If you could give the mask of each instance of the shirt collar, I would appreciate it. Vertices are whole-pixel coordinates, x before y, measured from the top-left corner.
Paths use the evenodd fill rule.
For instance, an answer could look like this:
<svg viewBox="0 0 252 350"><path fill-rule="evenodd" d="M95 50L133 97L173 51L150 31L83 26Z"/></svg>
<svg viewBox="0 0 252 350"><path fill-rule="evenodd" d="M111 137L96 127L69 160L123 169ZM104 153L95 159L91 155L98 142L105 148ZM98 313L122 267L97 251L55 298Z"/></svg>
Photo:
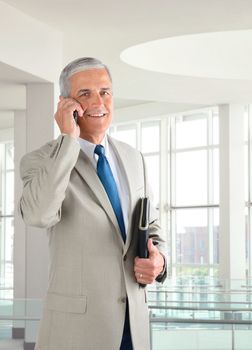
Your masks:
<svg viewBox="0 0 252 350"><path fill-rule="evenodd" d="M96 144L90 142L84 139L80 138L77 140L79 140L80 146L83 152L87 155L90 160L94 159L94 152L96 145ZM107 136L106 134L100 144L104 147L105 151L105 155L108 156L108 141Z"/></svg>

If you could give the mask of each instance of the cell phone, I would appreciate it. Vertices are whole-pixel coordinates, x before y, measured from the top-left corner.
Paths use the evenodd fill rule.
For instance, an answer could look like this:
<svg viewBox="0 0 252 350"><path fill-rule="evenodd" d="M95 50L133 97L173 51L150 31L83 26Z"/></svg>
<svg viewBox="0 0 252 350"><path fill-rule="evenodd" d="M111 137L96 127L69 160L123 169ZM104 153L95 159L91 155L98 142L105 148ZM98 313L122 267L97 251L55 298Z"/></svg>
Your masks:
<svg viewBox="0 0 252 350"><path fill-rule="evenodd" d="M78 113L76 109L73 113L73 117L75 121L75 122L77 125Z"/></svg>

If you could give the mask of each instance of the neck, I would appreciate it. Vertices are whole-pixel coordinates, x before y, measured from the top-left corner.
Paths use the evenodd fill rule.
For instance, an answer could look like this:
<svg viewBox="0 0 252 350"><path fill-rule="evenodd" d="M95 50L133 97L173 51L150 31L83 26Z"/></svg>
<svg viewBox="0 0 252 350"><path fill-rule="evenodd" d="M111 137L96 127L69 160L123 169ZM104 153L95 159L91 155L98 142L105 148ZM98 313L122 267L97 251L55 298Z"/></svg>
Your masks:
<svg viewBox="0 0 252 350"><path fill-rule="evenodd" d="M80 138L84 139L94 144L100 144L102 141L105 135L105 133L101 135L102 134L98 135L93 135L87 134L83 132L80 133Z"/></svg>

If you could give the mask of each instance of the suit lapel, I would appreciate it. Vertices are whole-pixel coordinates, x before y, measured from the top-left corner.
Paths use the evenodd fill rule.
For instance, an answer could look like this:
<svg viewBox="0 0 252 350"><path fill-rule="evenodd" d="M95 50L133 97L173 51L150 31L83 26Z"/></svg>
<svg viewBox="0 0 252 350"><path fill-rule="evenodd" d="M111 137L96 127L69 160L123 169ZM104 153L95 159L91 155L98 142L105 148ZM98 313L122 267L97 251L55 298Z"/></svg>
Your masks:
<svg viewBox="0 0 252 350"><path fill-rule="evenodd" d="M127 181L129 192L130 202L129 213L130 213L128 226L126 242L124 246L124 251L125 253L128 249L131 241L131 236L132 232L131 227L131 217L133 202L133 196L135 192L135 186L134 186L136 182L135 180L136 174L134 169L135 168L131 166L132 162L126 148L124 147L122 143L118 142L114 139L108 136L108 140L116 154L119 164L120 168L123 169Z"/></svg>
<svg viewBox="0 0 252 350"><path fill-rule="evenodd" d="M93 192L110 219L114 225L120 238L120 240L124 247L124 252L126 252L130 245L132 232L131 227L131 216L133 204L134 203L133 198L135 191L136 175L134 167L131 166L132 162L126 148L120 143L108 136L108 141L113 148L119 163L120 168L123 169L126 179L128 185L130 201L129 214L130 212L127 234L126 243L123 242L121 235L120 230L115 214L102 183L101 183L93 166L89 159L82 150L80 152L75 168L80 175L85 181L89 187Z"/></svg>
<svg viewBox="0 0 252 350"><path fill-rule="evenodd" d="M79 174L85 181L89 187L93 192L101 204L101 205L107 214L109 218L114 225L117 230L123 244L122 236L121 238L120 230L114 211L109 200L106 192L92 164L88 158L81 150L76 163L75 168Z"/></svg>

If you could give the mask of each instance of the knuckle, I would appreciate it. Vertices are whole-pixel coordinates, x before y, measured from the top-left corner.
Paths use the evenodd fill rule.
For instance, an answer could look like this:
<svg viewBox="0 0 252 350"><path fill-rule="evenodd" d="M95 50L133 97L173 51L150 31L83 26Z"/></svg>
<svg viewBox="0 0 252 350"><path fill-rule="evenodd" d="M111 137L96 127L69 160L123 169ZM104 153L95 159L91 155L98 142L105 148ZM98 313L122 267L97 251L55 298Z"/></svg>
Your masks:
<svg viewBox="0 0 252 350"><path fill-rule="evenodd" d="M156 264L153 260L150 265L150 269L153 270L156 268Z"/></svg>
<svg viewBox="0 0 252 350"><path fill-rule="evenodd" d="M154 271L153 271L150 276L152 278L150 279L155 279L155 275Z"/></svg>

